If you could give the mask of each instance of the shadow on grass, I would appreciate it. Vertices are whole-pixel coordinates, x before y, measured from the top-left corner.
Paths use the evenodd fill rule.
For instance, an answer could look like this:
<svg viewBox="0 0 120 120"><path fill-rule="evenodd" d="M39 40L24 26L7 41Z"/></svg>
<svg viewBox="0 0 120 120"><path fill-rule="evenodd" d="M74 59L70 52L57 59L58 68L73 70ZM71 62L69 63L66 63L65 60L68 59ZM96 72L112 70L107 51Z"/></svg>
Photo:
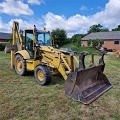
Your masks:
<svg viewBox="0 0 120 120"><path fill-rule="evenodd" d="M34 71L27 71L25 76L34 76Z"/></svg>
<svg viewBox="0 0 120 120"><path fill-rule="evenodd" d="M51 85L60 84L61 85L65 83L65 81L62 76L61 74L55 74L57 75L52 75L52 80L50 84Z"/></svg>
<svg viewBox="0 0 120 120"><path fill-rule="evenodd" d="M61 85L65 83L65 81L62 76L61 74L55 74L57 75L52 75L52 79L50 85L60 84ZM34 72L32 71L27 71L26 75L24 76L26 77L30 78L28 77L33 77L33 79L35 79L34 76Z"/></svg>

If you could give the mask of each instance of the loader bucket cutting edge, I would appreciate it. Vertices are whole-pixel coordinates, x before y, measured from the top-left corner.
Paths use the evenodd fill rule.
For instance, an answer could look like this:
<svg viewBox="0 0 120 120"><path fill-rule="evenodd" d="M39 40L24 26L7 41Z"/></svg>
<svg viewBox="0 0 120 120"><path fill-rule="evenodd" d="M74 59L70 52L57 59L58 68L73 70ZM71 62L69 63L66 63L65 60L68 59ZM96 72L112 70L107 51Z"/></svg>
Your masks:
<svg viewBox="0 0 120 120"><path fill-rule="evenodd" d="M65 93L66 95L74 100L81 102L84 104L90 104L92 102L104 93L109 90L112 86L105 74L102 71L102 70L104 67L104 65L100 65L98 66L90 67L85 69L81 69L76 72L74 72L70 73L70 74L67 79L65 83L65 88L64 86Z"/></svg>

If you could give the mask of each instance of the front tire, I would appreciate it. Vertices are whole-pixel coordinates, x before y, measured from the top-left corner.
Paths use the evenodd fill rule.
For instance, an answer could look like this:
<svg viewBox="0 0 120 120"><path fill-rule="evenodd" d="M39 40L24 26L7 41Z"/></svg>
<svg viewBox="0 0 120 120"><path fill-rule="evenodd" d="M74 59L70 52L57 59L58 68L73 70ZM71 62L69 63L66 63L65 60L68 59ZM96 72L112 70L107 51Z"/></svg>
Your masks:
<svg viewBox="0 0 120 120"><path fill-rule="evenodd" d="M15 62L14 66L15 64L15 69L16 73L22 76L25 75L26 71L26 62L23 57L19 54L18 53L15 57Z"/></svg>
<svg viewBox="0 0 120 120"><path fill-rule="evenodd" d="M42 85L46 85L50 83L52 78L50 70L46 65L40 65L36 67L34 71L34 75L35 79L38 84L44 86Z"/></svg>

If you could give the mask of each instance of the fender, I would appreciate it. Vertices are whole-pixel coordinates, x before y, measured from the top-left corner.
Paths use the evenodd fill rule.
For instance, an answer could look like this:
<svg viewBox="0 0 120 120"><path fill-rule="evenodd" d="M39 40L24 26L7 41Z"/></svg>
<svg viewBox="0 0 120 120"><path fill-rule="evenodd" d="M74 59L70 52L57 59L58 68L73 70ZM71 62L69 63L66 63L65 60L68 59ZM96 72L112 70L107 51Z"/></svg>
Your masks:
<svg viewBox="0 0 120 120"><path fill-rule="evenodd" d="M14 54L16 55L17 54L21 54L19 55L23 56L24 59L30 59L30 57L29 53L25 50L20 50L22 51L18 51Z"/></svg>

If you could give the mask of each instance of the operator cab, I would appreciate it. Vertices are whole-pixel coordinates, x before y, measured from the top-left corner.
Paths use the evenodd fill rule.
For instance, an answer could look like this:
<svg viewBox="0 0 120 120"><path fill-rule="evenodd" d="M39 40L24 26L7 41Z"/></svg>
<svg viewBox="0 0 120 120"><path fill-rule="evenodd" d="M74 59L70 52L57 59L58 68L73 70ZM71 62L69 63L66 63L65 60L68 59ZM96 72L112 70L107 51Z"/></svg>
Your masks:
<svg viewBox="0 0 120 120"><path fill-rule="evenodd" d="M50 36L50 32L48 31L38 30L28 29L30 30L25 30L25 34L24 45L24 49L28 51L32 59L33 58L34 58L35 51L34 53L35 50L35 47L46 46L51 46Z"/></svg>
<svg viewBox="0 0 120 120"><path fill-rule="evenodd" d="M41 31L37 31L36 34L36 44L38 44L40 46L51 46L50 36L50 32Z"/></svg>

